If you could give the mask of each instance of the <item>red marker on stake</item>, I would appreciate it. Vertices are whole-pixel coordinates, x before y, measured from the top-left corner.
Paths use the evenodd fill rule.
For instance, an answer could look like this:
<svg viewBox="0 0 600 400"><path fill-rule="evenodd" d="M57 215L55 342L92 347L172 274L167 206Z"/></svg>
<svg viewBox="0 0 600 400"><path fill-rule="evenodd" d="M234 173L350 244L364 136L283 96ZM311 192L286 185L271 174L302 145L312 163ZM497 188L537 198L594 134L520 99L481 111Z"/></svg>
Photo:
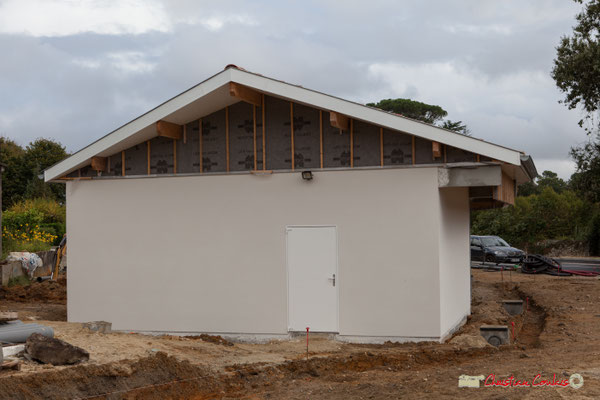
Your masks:
<svg viewBox="0 0 600 400"><path fill-rule="evenodd" d="M309 327L306 327L306 352L307 362L309 358Z"/></svg>
<svg viewBox="0 0 600 400"><path fill-rule="evenodd" d="M515 323L513 322L511 322L512 328L512 332L513 342L515 339L515 333L514 331L515 327Z"/></svg>

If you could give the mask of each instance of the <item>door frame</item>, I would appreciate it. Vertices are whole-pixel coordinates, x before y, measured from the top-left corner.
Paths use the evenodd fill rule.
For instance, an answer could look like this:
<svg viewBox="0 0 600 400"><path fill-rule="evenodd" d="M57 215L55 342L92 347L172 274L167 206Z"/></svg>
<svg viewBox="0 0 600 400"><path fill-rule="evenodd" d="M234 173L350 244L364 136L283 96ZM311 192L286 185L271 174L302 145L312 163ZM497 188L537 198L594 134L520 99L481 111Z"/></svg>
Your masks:
<svg viewBox="0 0 600 400"><path fill-rule="evenodd" d="M290 282L289 278L290 272L289 257L289 236L288 234L289 230L296 228L334 228L336 236L335 251L336 256L335 273L336 287L335 285L336 313L335 321L336 331L330 333L339 333L339 308L340 304L339 297L339 290L341 279L339 270L339 231L337 225L286 225L285 228L286 250L285 254L286 274L286 315L287 319L286 323L288 332L295 332L290 329Z"/></svg>

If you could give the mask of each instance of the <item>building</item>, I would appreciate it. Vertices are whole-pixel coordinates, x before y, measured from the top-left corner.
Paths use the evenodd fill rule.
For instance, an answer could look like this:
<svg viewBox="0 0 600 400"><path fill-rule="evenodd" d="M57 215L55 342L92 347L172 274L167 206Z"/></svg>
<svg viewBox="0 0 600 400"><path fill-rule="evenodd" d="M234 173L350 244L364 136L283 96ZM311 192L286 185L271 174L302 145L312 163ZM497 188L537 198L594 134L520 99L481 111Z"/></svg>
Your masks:
<svg viewBox="0 0 600 400"><path fill-rule="evenodd" d="M68 290L68 321L107 320L119 331L222 334L256 340L287 337L289 332L306 330L337 333L341 340L368 342L419 340L442 340L463 323L470 311L469 210L513 203L517 184L530 180L537 174L531 158L520 152L260 75L230 65L221 72L123 126L45 171L45 181L66 182L69 247Z"/></svg>

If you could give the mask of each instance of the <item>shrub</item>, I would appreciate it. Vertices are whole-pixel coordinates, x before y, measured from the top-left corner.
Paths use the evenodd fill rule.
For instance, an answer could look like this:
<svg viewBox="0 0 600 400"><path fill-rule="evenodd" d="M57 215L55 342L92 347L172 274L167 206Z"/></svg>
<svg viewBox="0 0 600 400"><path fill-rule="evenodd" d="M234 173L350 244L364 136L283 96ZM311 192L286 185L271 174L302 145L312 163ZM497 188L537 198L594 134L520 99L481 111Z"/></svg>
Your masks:
<svg viewBox="0 0 600 400"><path fill-rule="evenodd" d="M10 207L3 215L2 239L3 243L3 257L11 251L26 251L33 252L47 250L53 245L58 245L65 232L65 207L50 199L34 199L19 202Z"/></svg>
<svg viewBox="0 0 600 400"><path fill-rule="evenodd" d="M590 227L588 235L589 251L590 256L600 256L600 213L597 213L590 222Z"/></svg>

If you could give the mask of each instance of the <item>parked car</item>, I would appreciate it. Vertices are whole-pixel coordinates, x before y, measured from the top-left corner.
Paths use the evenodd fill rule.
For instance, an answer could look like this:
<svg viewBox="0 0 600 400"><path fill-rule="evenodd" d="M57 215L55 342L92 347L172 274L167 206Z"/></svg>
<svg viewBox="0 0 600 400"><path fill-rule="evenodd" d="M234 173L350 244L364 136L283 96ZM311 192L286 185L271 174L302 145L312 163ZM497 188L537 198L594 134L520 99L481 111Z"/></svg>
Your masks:
<svg viewBox="0 0 600 400"><path fill-rule="evenodd" d="M505 241L501 238L497 236L478 236L472 235L470 238L471 261L481 261L497 263L520 263L524 257L524 253L522 250L512 247Z"/></svg>

